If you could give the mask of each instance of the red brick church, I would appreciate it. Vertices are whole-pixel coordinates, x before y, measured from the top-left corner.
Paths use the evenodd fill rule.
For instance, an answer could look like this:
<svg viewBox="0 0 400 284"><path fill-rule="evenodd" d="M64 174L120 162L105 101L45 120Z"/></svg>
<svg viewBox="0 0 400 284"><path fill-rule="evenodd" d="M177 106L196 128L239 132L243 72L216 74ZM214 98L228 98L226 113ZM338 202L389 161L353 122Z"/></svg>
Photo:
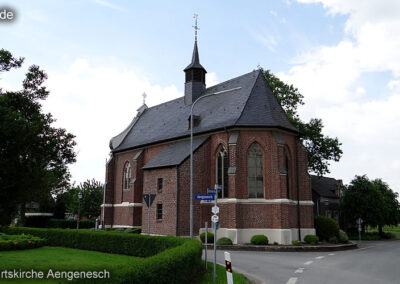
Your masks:
<svg viewBox="0 0 400 284"><path fill-rule="evenodd" d="M185 92L183 97L149 108L144 104L139 108L136 116L124 131L110 140L111 157L107 164L106 172L105 201L102 207L105 227L141 227L143 233L147 233L148 209L143 199L144 194L157 194L150 210L151 234L189 236L190 176L190 111L192 103L201 96L213 94L198 101L193 111L194 117L194 163L193 194L204 194L217 183L223 186L218 198L220 225L217 233L218 237L230 237L234 243L248 243L254 234L266 234L271 242L287 244L308 234L314 234L313 221L313 207L310 177L307 171L306 150L299 140L299 132L289 121L284 111L277 101L260 69L207 88L205 80L206 69L200 64L196 39L191 63L185 69ZM211 203L194 200L194 235L204 230L205 222L211 223Z"/></svg>

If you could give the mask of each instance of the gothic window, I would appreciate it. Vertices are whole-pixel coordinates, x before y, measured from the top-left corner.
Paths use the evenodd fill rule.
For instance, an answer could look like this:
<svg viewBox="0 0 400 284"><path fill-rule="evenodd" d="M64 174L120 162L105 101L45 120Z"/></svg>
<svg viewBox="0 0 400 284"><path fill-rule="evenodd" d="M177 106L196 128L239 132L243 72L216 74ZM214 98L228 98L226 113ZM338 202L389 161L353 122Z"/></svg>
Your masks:
<svg viewBox="0 0 400 284"><path fill-rule="evenodd" d="M250 147L248 151L248 198L264 198L264 177L263 172L264 174L263 163L263 153L261 148L258 143L253 143Z"/></svg>
<svg viewBox="0 0 400 284"><path fill-rule="evenodd" d="M129 162L126 162L125 167L124 165L123 176L123 189L128 190L130 187L131 175L131 171L132 173L131 167Z"/></svg>
<svg viewBox="0 0 400 284"><path fill-rule="evenodd" d="M222 185L222 190L218 194L218 198L227 198L228 196L228 173L229 161L228 154L224 147L221 146L217 152L216 163L216 184L221 185Z"/></svg>
<svg viewBox="0 0 400 284"><path fill-rule="evenodd" d="M286 148L285 147L285 152L284 150L285 155L285 159L286 177L286 190L287 197L289 200L291 196L290 191L290 173L291 175L290 166L290 161L289 154Z"/></svg>

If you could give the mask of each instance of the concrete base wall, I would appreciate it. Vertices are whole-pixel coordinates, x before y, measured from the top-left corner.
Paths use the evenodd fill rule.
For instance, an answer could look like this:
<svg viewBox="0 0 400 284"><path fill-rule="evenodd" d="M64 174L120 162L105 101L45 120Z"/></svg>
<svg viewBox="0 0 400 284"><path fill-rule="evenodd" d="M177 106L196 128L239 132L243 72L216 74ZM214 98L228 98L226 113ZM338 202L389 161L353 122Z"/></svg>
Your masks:
<svg viewBox="0 0 400 284"><path fill-rule="evenodd" d="M279 244L291 245L293 240L298 240L298 229L294 228L290 229L235 229L221 228L217 230L217 239L223 237L227 237L231 239L234 244L241 244L250 243L252 236L257 235L265 235L268 237L270 245L275 242ZM315 235L315 229L301 229L301 237L303 242L305 235ZM201 228L199 233L205 232L205 228ZM209 233L213 230L208 229Z"/></svg>

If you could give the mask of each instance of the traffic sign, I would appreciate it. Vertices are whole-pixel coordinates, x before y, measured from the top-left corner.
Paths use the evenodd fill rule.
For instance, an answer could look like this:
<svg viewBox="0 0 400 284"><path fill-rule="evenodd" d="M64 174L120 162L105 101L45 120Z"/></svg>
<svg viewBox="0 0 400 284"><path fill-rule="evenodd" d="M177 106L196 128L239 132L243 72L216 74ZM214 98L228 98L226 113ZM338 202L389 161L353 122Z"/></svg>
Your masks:
<svg viewBox="0 0 400 284"><path fill-rule="evenodd" d="M156 194L147 194L143 195L143 197L148 208L150 207L154 200L156 196Z"/></svg>
<svg viewBox="0 0 400 284"><path fill-rule="evenodd" d="M199 200L210 201L215 199L215 195L213 194L196 194L195 196L195 200Z"/></svg>
<svg viewBox="0 0 400 284"><path fill-rule="evenodd" d="M211 219L213 223L215 223L219 222L219 216L217 215L212 215Z"/></svg>
<svg viewBox="0 0 400 284"><path fill-rule="evenodd" d="M214 189L208 188L207 191L208 194L216 194L216 189Z"/></svg>
<svg viewBox="0 0 400 284"><path fill-rule="evenodd" d="M219 207L217 206L213 206L212 209L212 213L217 214L219 214Z"/></svg>
<svg viewBox="0 0 400 284"><path fill-rule="evenodd" d="M222 185L220 185L216 184L215 187L218 191L219 192L223 191L222 190Z"/></svg>
<svg viewBox="0 0 400 284"><path fill-rule="evenodd" d="M360 225L363 223L363 220L360 218L357 219L357 224Z"/></svg>

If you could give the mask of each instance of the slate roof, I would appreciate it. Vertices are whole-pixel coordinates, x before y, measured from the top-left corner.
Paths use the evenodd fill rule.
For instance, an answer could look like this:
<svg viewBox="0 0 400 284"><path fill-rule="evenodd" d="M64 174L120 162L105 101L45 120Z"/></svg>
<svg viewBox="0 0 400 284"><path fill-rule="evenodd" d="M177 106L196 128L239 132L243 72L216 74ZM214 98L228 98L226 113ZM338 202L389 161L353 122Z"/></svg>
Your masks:
<svg viewBox="0 0 400 284"><path fill-rule="evenodd" d="M340 197L335 194L335 190L339 187L337 186L342 186L342 182L333 178L325 177L321 177L313 175L311 175L311 184L312 190L318 194L322 197L331 198L338 198Z"/></svg>
<svg viewBox="0 0 400 284"><path fill-rule="evenodd" d="M275 98L265 79L261 70L256 70L206 89L202 95L209 94L216 94L198 101L192 114L200 116L200 122L194 129L194 134L198 134L231 127L270 127L283 129L298 133L297 129L290 123L284 111ZM189 136L188 121L191 105L185 105L183 97L146 109L141 113L140 117L135 118L131 123L122 133L111 139L110 147L113 152L117 152L164 141L172 140Z"/></svg>
<svg viewBox="0 0 400 284"><path fill-rule="evenodd" d="M200 69L204 69L205 72L207 72L204 67L200 64L199 54L198 52L197 41L195 41L194 46L192 57L192 59L191 63L183 70L186 71L189 69L195 68Z"/></svg>
<svg viewBox="0 0 400 284"><path fill-rule="evenodd" d="M185 160L189 157L190 153L190 138L185 140L181 141L170 144L168 147L161 152L143 167L142 169L150 169L166 167L177 166L181 164ZM204 136L200 137L193 138L193 152L195 152L207 139L208 141L209 136Z"/></svg>

